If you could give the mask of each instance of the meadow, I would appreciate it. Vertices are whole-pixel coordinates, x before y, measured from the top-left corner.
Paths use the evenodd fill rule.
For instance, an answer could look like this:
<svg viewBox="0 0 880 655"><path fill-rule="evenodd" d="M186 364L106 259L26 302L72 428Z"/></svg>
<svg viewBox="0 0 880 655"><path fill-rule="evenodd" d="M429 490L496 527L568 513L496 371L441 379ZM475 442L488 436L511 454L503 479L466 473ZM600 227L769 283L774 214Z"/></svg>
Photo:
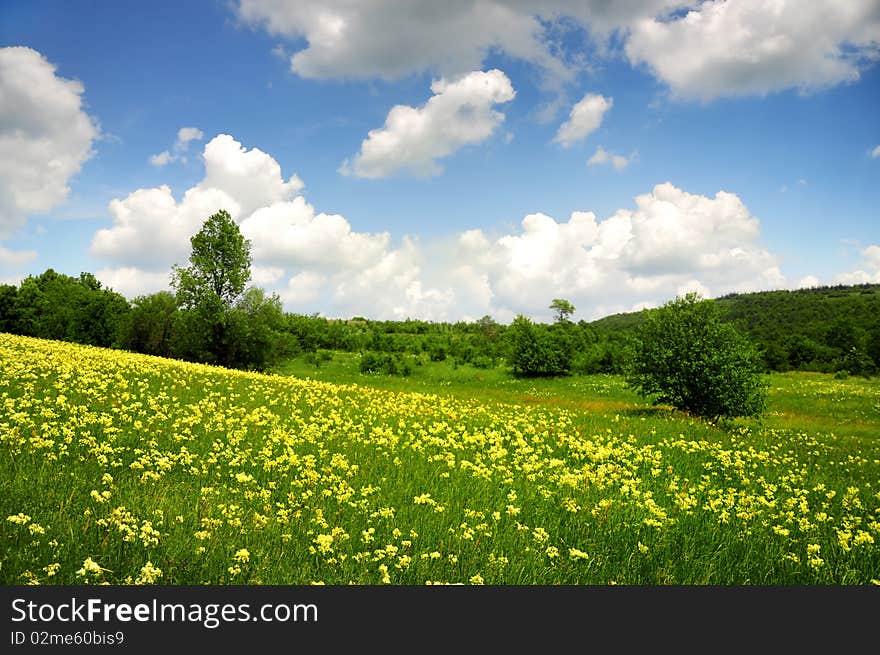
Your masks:
<svg viewBox="0 0 880 655"><path fill-rule="evenodd" d="M621 377L599 375L517 380L504 371L426 362L406 378L358 373L356 354L338 354L319 367L303 359L290 360L269 376L111 350L0 333L0 584L458 584L529 585L579 584L880 585L880 381L802 373L770 374L768 412L759 420L736 420L717 426L647 402L626 389Z"/></svg>

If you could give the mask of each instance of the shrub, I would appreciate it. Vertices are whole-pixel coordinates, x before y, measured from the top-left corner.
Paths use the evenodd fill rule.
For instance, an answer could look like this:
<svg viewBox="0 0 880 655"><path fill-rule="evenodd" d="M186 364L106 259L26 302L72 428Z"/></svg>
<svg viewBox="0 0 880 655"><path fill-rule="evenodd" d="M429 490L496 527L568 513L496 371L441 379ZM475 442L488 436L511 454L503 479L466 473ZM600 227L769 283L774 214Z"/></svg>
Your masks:
<svg viewBox="0 0 880 655"><path fill-rule="evenodd" d="M369 351L362 354L360 360L359 369L361 373L369 374L382 373L390 375L394 375L409 376L412 372L412 366L408 360L403 356L399 354L395 354L372 352Z"/></svg>
<svg viewBox="0 0 880 655"><path fill-rule="evenodd" d="M729 324L721 323L715 301L701 299L697 294L691 293L668 302L658 309L647 311L639 333L635 356L628 378L629 385L643 395L653 397L656 403L666 403L699 416L715 420L722 417L753 416L763 412L766 392L761 372L762 362L754 346Z"/></svg>
<svg viewBox="0 0 880 655"><path fill-rule="evenodd" d="M511 361L514 373L523 376L546 376L565 375L571 370L573 355L573 345L571 337L564 325L547 326L535 324L525 316L516 316L507 333L511 349Z"/></svg>

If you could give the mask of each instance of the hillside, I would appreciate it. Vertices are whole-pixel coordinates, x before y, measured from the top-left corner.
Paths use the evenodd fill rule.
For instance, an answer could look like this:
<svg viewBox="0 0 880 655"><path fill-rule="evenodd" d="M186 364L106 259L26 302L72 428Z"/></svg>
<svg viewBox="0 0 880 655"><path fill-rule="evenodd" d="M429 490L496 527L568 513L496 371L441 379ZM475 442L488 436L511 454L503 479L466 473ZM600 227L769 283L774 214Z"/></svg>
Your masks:
<svg viewBox="0 0 880 655"><path fill-rule="evenodd" d="M0 584L110 585L307 585L311 583L421 586L437 583L505 585L867 585L880 578L880 514L877 381L799 373L773 374L769 416L762 422L740 421L732 431L636 401L619 384L602 376L579 379L579 403L563 381L540 380L523 403L474 387L470 396L389 391L369 386L245 372L89 346L0 334L0 542Z"/></svg>
<svg viewBox="0 0 880 655"><path fill-rule="evenodd" d="M862 368L880 367L880 285L853 285L793 290L781 290L727 295L717 299L725 320L733 323L738 330L747 335L758 345L769 368L777 370L799 369L825 371L838 370L845 363L851 372L862 372ZM589 324L602 333L630 333L641 323L643 312L610 315Z"/></svg>

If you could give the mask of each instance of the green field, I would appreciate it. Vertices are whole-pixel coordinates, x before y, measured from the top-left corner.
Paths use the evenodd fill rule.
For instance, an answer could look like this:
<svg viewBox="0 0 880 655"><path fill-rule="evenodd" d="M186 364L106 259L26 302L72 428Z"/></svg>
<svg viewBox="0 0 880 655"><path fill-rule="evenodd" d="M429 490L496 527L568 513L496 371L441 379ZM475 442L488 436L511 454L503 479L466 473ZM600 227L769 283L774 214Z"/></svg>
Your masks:
<svg viewBox="0 0 880 655"><path fill-rule="evenodd" d="M800 373L770 375L767 415L716 426L643 401L613 375L517 380L502 368L482 369L426 361L405 378L358 373L358 355L339 353L318 367L302 358L287 362L272 375L241 372L122 352L0 334L0 583L277 584L785 584L866 585L880 578L880 381Z"/></svg>

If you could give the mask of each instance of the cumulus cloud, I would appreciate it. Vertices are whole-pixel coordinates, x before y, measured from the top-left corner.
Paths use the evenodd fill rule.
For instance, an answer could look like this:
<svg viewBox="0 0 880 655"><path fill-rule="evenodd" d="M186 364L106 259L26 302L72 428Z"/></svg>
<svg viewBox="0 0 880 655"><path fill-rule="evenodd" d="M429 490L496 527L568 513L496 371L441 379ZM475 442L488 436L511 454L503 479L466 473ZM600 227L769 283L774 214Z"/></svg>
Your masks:
<svg viewBox="0 0 880 655"><path fill-rule="evenodd" d="M876 245L871 245L861 251L863 260L857 270L840 274L835 278L835 282L839 284L869 284L880 283L880 246Z"/></svg>
<svg viewBox="0 0 880 655"><path fill-rule="evenodd" d="M680 97L707 100L720 96L764 94L789 88L811 91L858 79L862 67L880 54L880 5L874 0L858 0L842 3L832 0L816 0L806 3L793 0L741 0L729 2L711 0L703 3L691 3L691 10L673 19L661 17L644 18L632 25L625 49L631 63L644 63Z"/></svg>
<svg viewBox="0 0 880 655"><path fill-rule="evenodd" d="M281 297L286 306L291 306L298 309L303 307L317 299L320 295L323 286L326 281L325 277L317 273L310 271L303 271L290 277L285 289L281 292Z"/></svg>
<svg viewBox="0 0 880 655"><path fill-rule="evenodd" d="M56 67L41 54L29 47L0 47L0 237L21 226L28 215L47 212L68 197L70 180L93 154L93 142L101 135L97 123L83 109L82 97L84 90L83 83L56 75Z"/></svg>
<svg viewBox="0 0 880 655"><path fill-rule="evenodd" d="M857 79L862 69L876 59L880 42L880 8L875 0L817 0L805 3L794 0L630 0L622 3L605 0L476 0L472 2L437 3L433 0L392 0L385 2L351 2L347 0L238 0L237 13L242 20L301 47L290 56L291 71L305 78L396 78L427 71L449 76L480 68L491 51L532 63L543 71L545 83L558 87L572 81L588 58L616 54L609 37L616 33L631 63L644 65L681 97L706 99L724 95L761 94L787 88L816 89ZM566 20L582 27L593 39L564 39L557 27Z"/></svg>
<svg viewBox="0 0 880 655"><path fill-rule="evenodd" d="M322 268L343 267L357 269L367 266L386 250L391 236L387 233L370 234L353 232L347 220L343 216L316 213L313 206L307 203L302 196L297 196L293 201L275 203L258 209L241 223L241 229L244 236L251 240L255 259L277 265L294 263Z"/></svg>
<svg viewBox="0 0 880 655"><path fill-rule="evenodd" d="M170 271L160 272L145 270L132 266L122 266L113 268L103 268L96 271L95 276L105 288L111 289L131 299L148 294L170 289Z"/></svg>
<svg viewBox="0 0 880 655"><path fill-rule="evenodd" d="M631 163L632 157L628 157L606 151L602 146L598 146L596 151L587 162L587 166L594 166L609 163L617 170L623 170Z"/></svg>
<svg viewBox="0 0 880 655"><path fill-rule="evenodd" d="M486 72L476 71L451 81L443 78L430 85L434 95L420 108L398 105L391 109L382 128L370 131L350 165L347 160L339 170L343 173L365 178L383 178L400 171L407 171L420 176L437 175L443 170L435 160L450 155L466 145L482 142L491 136L504 120L504 114L493 109L494 105L511 101L516 95L509 78L501 71L494 69Z"/></svg>
<svg viewBox="0 0 880 655"><path fill-rule="evenodd" d="M0 245L0 268L17 268L36 259L38 254L36 251L30 250L25 251L17 250L11 250Z"/></svg>
<svg viewBox="0 0 880 655"><path fill-rule="evenodd" d="M119 264L155 271L166 269L175 263L185 264L190 250L189 240L206 218L220 209L224 209L239 221L261 208L292 199L302 187L302 181L295 175L284 181L279 164L270 156L257 148L248 150L230 136L221 134L210 141L204 148L205 178L195 186L186 191L178 203L168 186L136 190L123 199L113 199L108 207L114 223L110 227L97 231L92 240L90 252L93 256Z"/></svg>
<svg viewBox="0 0 880 655"><path fill-rule="evenodd" d="M204 146L205 177L176 200L167 185L135 190L124 198L112 200L108 208L113 219L112 226L95 232L89 253L112 264L95 274L101 281L129 296L168 288L171 264L185 265L190 252L190 239L207 217L220 209L228 210L252 243L253 283L278 291L290 309L321 298L325 307L403 318L415 310L433 311L439 292L421 285L418 247L407 238L399 248L391 247L389 234L356 232L343 216L317 212L300 194L303 184L295 174L285 180L279 164L268 154L255 148L249 150L228 135L219 135Z"/></svg>
<svg viewBox="0 0 880 655"><path fill-rule="evenodd" d="M522 219L522 231L490 240L482 233L468 232L459 239L475 272L486 276L494 305L514 311L541 311L548 298L567 297L577 306L611 306L611 298L627 300L622 306L661 301L686 289L698 289L705 294L778 287L785 282L776 257L760 245L759 222L736 195L721 191L712 198L685 192L669 183L656 185L651 193L636 196L636 209L621 209L602 221L591 212L574 212L565 223L544 214L531 214Z"/></svg>
<svg viewBox="0 0 880 655"><path fill-rule="evenodd" d="M799 289L813 288L821 286L821 283L818 277L812 275L808 275L801 278L797 283L796 288Z"/></svg>
<svg viewBox="0 0 880 655"><path fill-rule="evenodd" d="M150 163L157 167L162 167L174 161L181 161L186 162L186 157L185 153L188 151L190 142L203 139L203 132L199 129L195 127L183 127L178 130L177 138L172 148L174 154L168 150L163 151L149 158Z"/></svg>
<svg viewBox="0 0 880 655"><path fill-rule="evenodd" d="M230 212L252 244L254 283L280 295L288 311L320 312L329 317L420 318L428 320L474 319L487 314L505 322L521 312L543 320L551 318L547 306L552 297L568 297L586 319L603 313L657 304L684 290L698 289L704 294L781 287L785 284L776 256L761 246L759 221L735 194L721 190L712 197L689 193L666 182L637 197L632 207L620 209L601 220L591 211L576 211L562 221L540 211L524 216L518 229L506 234L491 234L476 228L423 244L416 236L358 231L344 216L317 211L301 194L302 182L294 175L285 180L278 164L267 152L245 148L229 135L219 135L205 145L205 177L176 200L167 186L138 190L109 204L114 225L95 234L91 253L111 264L96 274L104 283L130 296L167 287L170 264L185 264L189 254L189 240L207 216L222 208ZM866 260L880 263L880 250L866 249Z"/></svg>
<svg viewBox="0 0 880 655"><path fill-rule="evenodd" d="M596 94L586 94L579 102L574 105L569 115L569 119L560 126L554 139L555 142L559 143L564 147L568 147L585 138L600 127L605 113L613 106L613 99Z"/></svg>
<svg viewBox="0 0 880 655"><path fill-rule="evenodd" d="M544 70L548 78L557 82L572 79L573 68L553 53L544 27L532 7L536 3L515 3L487 0L472 2L438 3L431 0L395 0L380 3L333 0L325 2L262 0L240 0L237 13L244 22L267 29L270 34L288 38L294 42L304 38L307 45L290 57L291 71L305 78L370 78L395 79L414 73L428 71L447 76L456 76L479 68L490 50L500 50L512 57L535 63ZM546 19L554 18L549 12L544 11Z"/></svg>
<svg viewBox="0 0 880 655"><path fill-rule="evenodd" d="M276 266L258 266L252 265L251 270L251 281L258 286L269 286L273 285L281 279L284 275L284 269Z"/></svg>

